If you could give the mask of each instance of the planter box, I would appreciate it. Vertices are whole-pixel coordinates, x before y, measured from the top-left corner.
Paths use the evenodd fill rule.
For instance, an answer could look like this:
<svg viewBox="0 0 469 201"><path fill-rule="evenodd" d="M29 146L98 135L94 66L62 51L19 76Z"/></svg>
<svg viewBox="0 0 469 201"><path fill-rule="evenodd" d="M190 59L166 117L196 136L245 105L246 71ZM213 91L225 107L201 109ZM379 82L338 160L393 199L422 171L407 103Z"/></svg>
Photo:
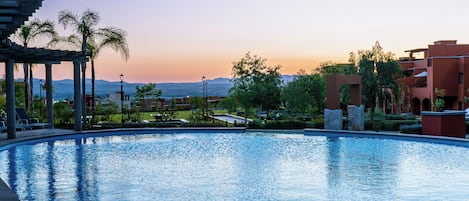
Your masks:
<svg viewBox="0 0 469 201"><path fill-rule="evenodd" d="M445 136L452 137L465 138L465 111L454 111L434 112L430 112L422 111L422 134L438 136Z"/></svg>

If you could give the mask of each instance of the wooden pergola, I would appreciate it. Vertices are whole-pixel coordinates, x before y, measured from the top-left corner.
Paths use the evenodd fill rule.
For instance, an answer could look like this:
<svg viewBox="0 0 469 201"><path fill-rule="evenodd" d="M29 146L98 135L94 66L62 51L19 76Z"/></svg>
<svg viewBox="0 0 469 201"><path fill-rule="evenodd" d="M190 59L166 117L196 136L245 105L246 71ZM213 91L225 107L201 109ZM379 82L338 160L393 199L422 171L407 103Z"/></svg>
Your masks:
<svg viewBox="0 0 469 201"><path fill-rule="evenodd" d="M9 139L16 138L16 122L15 99L14 76L14 63L45 64L46 83L46 114L48 123L53 123L52 78L52 65L64 62L73 62L74 80L75 130L82 130L82 108L83 100L80 93L80 67L86 63L86 57L83 52L74 51L54 50L39 48L26 48L12 42L7 38L16 32L28 19L41 5L43 0L5 0L0 2L0 61L5 63L6 96L7 110L7 130Z"/></svg>

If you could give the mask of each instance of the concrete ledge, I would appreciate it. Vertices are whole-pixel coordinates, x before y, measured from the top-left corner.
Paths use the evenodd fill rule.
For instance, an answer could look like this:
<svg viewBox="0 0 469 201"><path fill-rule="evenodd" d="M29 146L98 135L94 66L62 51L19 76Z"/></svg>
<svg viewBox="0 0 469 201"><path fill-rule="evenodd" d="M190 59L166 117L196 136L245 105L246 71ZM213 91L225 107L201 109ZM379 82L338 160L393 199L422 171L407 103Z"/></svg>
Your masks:
<svg viewBox="0 0 469 201"><path fill-rule="evenodd" d="M377 138L398 140L402 140L420 142L440 144L456 146L467 147L469 148L469 139L465 139L461 138L440 136L420 135L411 134L393 133L380 132L368 131L358 131L336 130L310 129L305 129L304 136L315 136L338 137L346 137L369 138Z"/></svg>
<svg viewBox="0 0 469 201"><path fill-rule="evenodd" d="M446 110L442 112L423 111L421 113L422 115L435 116L447 116L460 115L464 115L467 113L464 111L450 110Z"/></svg>

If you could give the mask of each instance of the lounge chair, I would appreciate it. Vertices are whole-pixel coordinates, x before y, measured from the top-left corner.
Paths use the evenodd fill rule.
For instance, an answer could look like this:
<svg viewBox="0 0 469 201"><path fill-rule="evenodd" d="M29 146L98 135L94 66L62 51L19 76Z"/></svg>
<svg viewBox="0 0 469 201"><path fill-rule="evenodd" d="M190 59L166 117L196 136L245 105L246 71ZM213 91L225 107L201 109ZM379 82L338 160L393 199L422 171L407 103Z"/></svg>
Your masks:
<svg viewBox="0 0 469 201"><path fill-rule="evenodd" d="M27 129L32 130L32 126L28 124L25 124L16 122L15 126L16 128L16 130L20 130L22 131L27 130L29 130ZM2 116L1 116L0 117L0 132L6 132L7 130L7 123L5 118L4 120Z"/></svg>
<svg viewBox="0 0 469 201"><path fill-rule="evenodd" d="M7 131L6 122L2 120L1 122L0 120L0 132L6 132Z"/></svg>
<svg viewBox="0 0 469 201"><path fill-rule="evenodd" d="M30 126L33 128L51 128L54 126L50 123L40 123L38 118L29 118L26 112L23 108L16 108L16 113L19 120L20 118L21 124Z"/></svg>

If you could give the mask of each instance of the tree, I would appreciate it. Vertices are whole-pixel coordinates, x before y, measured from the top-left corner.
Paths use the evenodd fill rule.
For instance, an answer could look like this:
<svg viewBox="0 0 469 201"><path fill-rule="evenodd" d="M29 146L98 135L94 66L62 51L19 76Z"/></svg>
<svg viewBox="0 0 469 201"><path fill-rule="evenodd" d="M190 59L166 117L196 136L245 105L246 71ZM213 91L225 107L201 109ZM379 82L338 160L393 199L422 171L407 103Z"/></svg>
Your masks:
<svg viewBox="0 0 469 201"><path fill-rule="evenodd" d="M303 114L310 114L324 110L325 90L325 81L323 77L318 73L312 74L307 74L303 72L305 71L300 71L295 79L284 87L283 87L281 96L284 103L288 110L292 112Z"/></svg>
<svg viewBox="0 0 469 201"><path fill-rule="evenodd" d="M59 14L59 23L65 27L72 26L75 32L81 35L81 37L77 35L73 34L65 38L57 38L51 43L53 44L59 42L66 42L77 48L81 47L83 52L87 51L91 53L91 75L92 77L91 82L92 98L94 103L95 91L95 60L99 55L103 48L110 48L121 54L122 58L127 61L129 57L129 48L126 39L126 32L123 30L115 27L95 28L95 26L100 22L100 17L98 13L87 9L81 16L76 15L69 11L61 11ZM83 69L83 84L85 81L85 73L86 69ZM93 118L95 114L95 108L92 108ZM83 88L83 96L85 96L85 91ZM93 103L91 107L95 107Z"/></svg>
<svg viewBox="0 0 469 201"><path fill-rule="evenodd" d="M230 113L235 112L238 106L237 100L233 96L229 96L220 101L220 103L221 107L227 110L229 114Z"/></svg>
<svg viewBox="0 0 469 201"><path fill-rule="evenodd" d="M394 54L390 52L385 53L378 41L377 41L371 50L360 50L355 54L350 53L351 56L356 56L356 58L351 58L350 61L356 61L358 72L362 77L362 99L366 108L370 109L371 113L371 117L373 120L373 114L377 105L382 106L387 98L391 98L395 102L399 101L400 95L400 88L397 80L403 75L398 64L393 60ZM392 94L388 92L391 90Z"/></svg>
<svg viewBox="0 0 469 201"><path fill-rule="evenodd" d="M22 43L25 49L29 47L27 46L32 42L45 37L51 39L56 37L57 33L55 32L54 23L48 20L44 21L35 18L35 19L22 25L16 34L16 38ZM32 70L33 64L23 63L24 81L24 104L26 111L30 111L32 106L33 101L33 79Z"/></svg>
<svg viewBox="0 0 469 201"><path fill-rule="evenodd" d="M140 106L144 104L145 99L152 99L154 105L152 105L152 108L157 108L157 98L162 95L162 91L156 88L156 84L152 83L150 83L146 85L141 86L143 87L137 86L136 87L136 93L135 97Z"/></svg>
<svg viewBox="0 0 469 201"><path fill-rule="evenodd" d="M245 123L247 123L248 109L254 105L259 106L261 110L265 109L269 110L278 107L280 103L280 85L281 83L279 70L280 66L271 67L266 65L266 60L254 55L252 57L249 52L239 61L234 63L232 69L233 79L233 87L229 89L229 94L237 99L239 103L245 110Z"/></svg>

